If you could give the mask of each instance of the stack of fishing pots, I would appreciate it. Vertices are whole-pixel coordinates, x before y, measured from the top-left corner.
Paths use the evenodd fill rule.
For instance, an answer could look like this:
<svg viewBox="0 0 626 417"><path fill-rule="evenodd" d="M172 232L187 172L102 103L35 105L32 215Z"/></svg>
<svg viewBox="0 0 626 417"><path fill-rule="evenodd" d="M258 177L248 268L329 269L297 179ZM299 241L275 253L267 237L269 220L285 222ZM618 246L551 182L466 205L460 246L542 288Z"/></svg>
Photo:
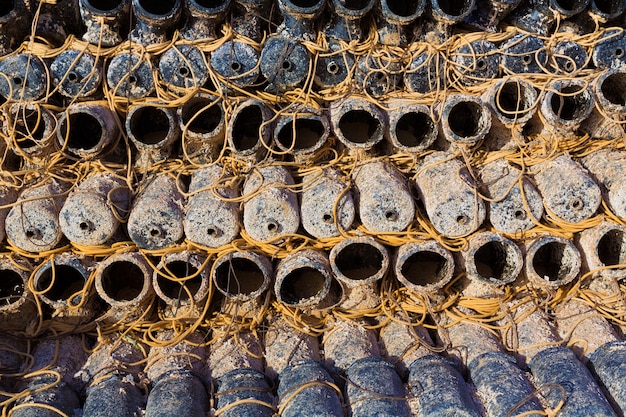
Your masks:
<svg viewBox="0 0 626 417"><path fill-rule="evenodd" d="M58 0L10 0L0 5L0 112L1 116L0 251L0 405L7 416L153 417L158 416L513 416L517 415L616 416L626 413L626 173L626 44L623 0Z"/></svg>

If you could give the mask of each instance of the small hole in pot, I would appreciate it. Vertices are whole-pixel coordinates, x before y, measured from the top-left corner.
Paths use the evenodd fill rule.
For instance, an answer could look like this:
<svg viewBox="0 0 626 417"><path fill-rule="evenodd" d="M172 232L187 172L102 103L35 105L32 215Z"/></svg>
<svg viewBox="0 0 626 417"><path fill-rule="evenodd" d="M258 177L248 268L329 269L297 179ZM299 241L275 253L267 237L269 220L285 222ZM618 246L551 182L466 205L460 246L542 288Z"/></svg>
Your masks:
<svg viewBox="0 0 626 417"><path fill-rule="evenodd" d="M25 234L28 239L41 239L42 237L42 232L38 229L28 229L25 233Z"/></svg>
<svg viewBox="0 0 626 417"><path fill-rule="evenodd" d="M285 71L291 70L292 66L291 62L286 60L287 61L283 61L281 66L283 70L287 70Z"/></svg>
<svg viewBox="0 0 626 417"><path fill-rule="evenodd" d="M526 65L528 65L532 63L533 59L534 58L530 55L524 55L522 58L522 62Z"/></svg>
<svg viewBox="0 0 626 417"><path fill-rule="evenodd" d="M574 198L570 200L571 207L575 210L581 210L584 206L584 205L583 201L579 198Z"/></svg>
<svg viewBox="0 0 626 417"><path fill-rule="evenodd" d="M74 82L78 82L79 80L79 79L78 75L74 72L69 72L67 77L69 81Z"/></svg>
<svg viewBox="0 0 626 417"><path fill-rule="evenodd" d="M190 73L189 68L185 67L187 66L182 66L184 67L179 68L179 74L184 77L187 77Z"/></svg>
<svg viewBox="0 0 626 417"><path fill-rule="evenodd" d="M331 214L327 213L323 215L322 218L325 223L332 223L333 221L333 216Z"/></svg>
<svg viewBox="0 0 626 417"><path fill-rule="evenodd" d="M277 231L278 229L278 225L276 223L272 222L267 224L267 230L271 232Z"/></svg>
<svg viewBox="0 0 626 417"><path fill-rule="evenodd" d="M385 212L385 218L390 221L396 221L398 218L398 214L397 212L392 210L389 210Z"/></svg>
<svg viewBox="0 0 626 417"><path fill-rule="evenodd" d="M80 222L79 227L81 230L86 231L90 229L88 222L84 221L82 222Z"/></svg>
<svg viewBox="0 0 626 417"><path fill-rule="evenodd" d="M159 229L154 228L150 230L150 236L155 237L159 236L161 233Z"/></svg>
<svg viewBox="0 0 626 417"><path fill-rule="evenodd" d="M526 219L526 213L522 210L516 210L514 213L514 217L519 220L523 220Z"/></svg>
<svg viewBox="0 0 626 417"><path fill-rule="evenodd" d="M13 78L13 83L16 85L22 85L23 81L24 80L20 77L16 77L18 76L14 77Z"/></svg>
<svg viewBox="0 0 626 417"><path fill-rule="evenodd" d="M340 69L339 65L333 61L331 61L327 66L327 72L330 74L335 75L339 73Z"/></svg>
<svg viewBox="0 0 626 417"><path fill-rule="evenodd" d="M624 54L624 50L621 48L616 48L615 51L615 56L619 58L621 58Z"/></svg>
<svg viewBox="0 0 626 417"><path fill-rule="evenodd" d="M456 217L456 222L461 225L465 225L469 222L469 218L467 216L463 215L460 215Z"/></svg>
<svg viewBox="0 0 626 417"><path fill-rule="evenodd" d="M242 66L239 62L231 62L231 64L230 66L233 71L238 72L241 70Z"/></svg>

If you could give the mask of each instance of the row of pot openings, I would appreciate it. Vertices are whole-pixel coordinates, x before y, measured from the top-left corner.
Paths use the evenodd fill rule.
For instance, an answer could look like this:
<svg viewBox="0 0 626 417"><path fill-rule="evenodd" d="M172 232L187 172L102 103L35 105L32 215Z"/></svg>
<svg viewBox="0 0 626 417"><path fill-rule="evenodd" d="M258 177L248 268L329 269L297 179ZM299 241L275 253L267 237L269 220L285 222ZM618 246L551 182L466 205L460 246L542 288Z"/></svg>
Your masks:
<svg viewBox="0 0 626 417"><path fill-rule="evenodd" d="M118 45L126 38L144 45L166 42L173 29L179 29L181 38L192 40L203 39L212 40L216 38L222 22L227 19L235 33L260 41L266 28L277 27L276 34L294 39L310 40L316 30L316 20L322 16L325 24L322 30L332 38L348 41L362 37L361 20L371 13L377 26L380 41L385 44L399 46L411 40L411 30L407 30L423 13L428 19L439 23L439 31L444 32L456 23L464 23L476 29L492 32L496 31L498 24L512 12L509 21L523 30L543 36L553 29L554 21L570 18L588 9L596 22L603 23L615 21L624 11L624 3L617 0L582 0L574 1L552 0L543 2L530 11L532 5L525 2L512 2L504 4L484 3L477 5L475 0L452 3L438 0L405 2L396 0L362 0L347 2L339 0L281 0L273 1L227 0L212 1L200 0L60 0L58 8L45 4L39 10L39 20L35 26L35 36L42 37L59 47L70 33L90 43L107 47ZM15 39L3 39L1 45L5 51L15 48L32 25L30 19L35 10L29 1L16 0L5 3L0 12L0 18L6 26L15 30ZM273 6L278 6L279 13L273 14L274 23L257 17L271 14ZM132 5L133 18L129 17Z"/></svg>
<svg viewBox="0 0 626 417"><path fill-rule="evenodd" d="M6 256L1 259L1 292L5 317L2 326L16 329L37 318L30 288L55 312L54 319L74 322L90 322L98 311L96 299L89 289L82 289L95 268L95 291L109 305L105 317L113 323L136 320L149 307L154 293L164 302L166 314L196 316L204 309L209 292L210 278L227 303L260 305L267 290L273 285L276 298L285 305L307 311L334 308L360 309L375 308L380 302L380 281L390 273L404 286L417 293L435 293L453 280L456 261L471 280L496 287L507 286L522 276L534 287L554 290L573 281L584 269L594 271L604 269L620 280L624 271L615 267L626 263L626 228L612 223L605 222L582 232L577 237L578 248L572 240L550 235L540 236L521 248L514 242L493 232L479 233L469 240L467 249L455 256L435 241L412 242L404 244L392 252L373 238L349 238L334 246L329 255L325 251L309 249L298 251L279 261L274 271L271 260L266 256L254 251L231 252L210 263L202 253L186 251L164 255L155 268L142 253L132 251L116 253L95 264L91 258L65 253L56 255L39 266L31 276L32 266L19 259L17 263Z"/></svg>
<svg viewBox="0 0 626 417"><path fill-rule="evenodd" d="M116 113L100 103L88 102L72 104L63 112L57 114L41 104L10 105L4 130L8 135L15 133L15 146L26 155L43 156L61 147L74 156L91 159L117 150L123 125L130 139L139 152L136 163L144 165L167 157L173 146L182 147L186 156L199 163L215 160L226 143L233 155L255 162L265 157L274 142L274 156L291 155L299 162L309 160L334 136L349 150L378 152L388 138L388 151L418 153L434 147L446 147L447 143L472 145L485 141L484 147L491 150L514 147L522 139L507 129L513 126L522 127L525 135L541 134L559 137L579 129L594 138L609 139L619 138L625 133L620 119L626 104L626 73L621 69L601 73L592 83L575 79L554 81L541 95L527 80L510 78L499 80L480 97L461 94L450 94L440 108L418 104L407 99L395 99L380 105L356 96L334 101L328 109L294 105L277 112L262 101L254 99L240 100L227 119L221 101L208 94L198 94L177 109L156 104L137 104L130 107L124 123L120 122ZM441 143L436 142L439 135L446 139ZM534 117L538 108L541 117ZM118 154L126 154L120 148ZM184 139L180 145L181 132Z"/></svg>

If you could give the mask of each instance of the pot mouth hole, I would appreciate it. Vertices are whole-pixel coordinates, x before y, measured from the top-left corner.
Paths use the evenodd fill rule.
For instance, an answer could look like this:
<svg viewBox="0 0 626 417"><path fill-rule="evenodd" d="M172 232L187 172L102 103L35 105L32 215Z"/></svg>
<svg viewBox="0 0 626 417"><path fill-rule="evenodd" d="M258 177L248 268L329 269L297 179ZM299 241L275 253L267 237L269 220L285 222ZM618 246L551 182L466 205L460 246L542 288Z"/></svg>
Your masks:
<svg viewBox="0 0 626 417"><path fill-rule="evenodd" d="M620 4L622 0L592 0L592 4L602 13L609 15L612 15L619 12L621 9Z"/></svg>
<svg viewBox="0 0 626 417"><path fill-rule="evenodd" d="M341 116L338 126L345 139L349 142L358 144L362 144L374 141L376 136L381 129L381 123L370 112L363 110L350 110Z"/></svg>
<svg viewBox="0 0 626 417"><path fill-rule="evenodd" d="M324 4L324 0L289 0L290 3L299 8L306 9L313 8L317 8Z"/></svg>
<svg viewBox="0 0 626 417"><path fill-rule="evenodd" d="M526 86L520 83L513 81L505 82L496 94L496 104L498 112L505 117L510 120L523 117L527 114L533 104L527 97Z"/></svg>
<svg viewBox="0 0 626 417"><path fill-rule="evenodd" d="M155 145L160 143L168 137L172 128L169 117L165 110L158 107L145 106L138 109L131 115L130 126L130 131L136 140L146 145Z"/></svg>
<svg viewBox="0 0 626 417"><path fill-rule="evenodd" d="M420 287L436 284L445 279L447 271L450 267L448 260L443 256L435 251L423 250L412 254L401 264L401 272L403 277L412 284Z"/></svg>
<svg viewBox="0 0 626 417"><path fill-rule="evenodd" d="M89 113L82 112L71 113L61 122L60 131L62 135L62 140L67 144L67 148L86 151L96 148L103 138L105 128L96 117Z"/></svg>
<svg viewBox="0 0 626 417"><path fill-rule="evenodd" d="M601 237L598 243L597 250L598 257L600 261L603 264L607 266L626 264L626 233L618 229L611 229Z"/></svg>
<svg viewBox="0 0 626 417"><path fill-rule="evenodd" d="M474 263L476 270L480 277L488 281L507 282L517 277L510 276L515 270L515 265L510 265L510 254L506 244L498 241L491 241L481 246L474 254Z"/></svg>
<svg viewBox="0 0 626 417"><path fill-rule="evenodd" d="M367 243L351 243L340 250L335 257L335 264L338 270L347 278L355 281L368 279L378 274L382 271L385 254L382 253L379 248Z"/></svg>
<svg viewBox="0 0 626 417"><path fill-rule="evenodd" d="M295 128L292 120L281 127L277 136L278 141L284 149L292 149L296 151L305 151L314 148L325 134L325 129L321 120L317 119L300 118L295 120Z"/></svg>
<svg viewBox="0 0 626 417"><path fill-rule="evenodd" d="M318 270L312 267L302 267L293 270L286 275L279 290L282 299L285 303L294 305L311 299L316 296L320 296L326 285L326 276Z"/></svg>
<svg viewBox="0 0 626 417"><path fill-rule="evenodd" d="M547 242L540 247L536 252L532 260L532 265L537 275L541 278L550 282L563 281L571 272L570 258L568 254L569 250L566 244L559 242Z"/></svg>
<svg viewBox="0 0 626 417"><path fill-rule="evenodd" d="M265 282L265 277L262 270L256 263L251 260L243 258L232 258L218 265L215 271L215 281L218 288L223 292L231 296L242 295L249 295L261 289Z"/></svg>
<svg viewBox="0 0 626 417"><path fill-rule="evenodd" d="M456 135L462 138L468 138L476 136L480 133L483 128L485 116L483 112L483 107L479 104L472 101L461 101L451 106L447 119L447 121L451 131Z"/></svg>
<svg viewBox="0 0 626 417"><path fill-rule="evenodd" d="M569 12L575 12L580 10L580 9L585 7L589 2L584 0L555 0L555 3L563 10Z"/></svg>
<svg viewBox="0 0 626 417"><path fill-rule="evenodd" d="M614 105L621 106L626 106L626 73L620 73L614 73L607 76L602 83L600 89L604 98Z"/></svg>
<svg viewBox="0 0 626 417"><path fill-rule="evenodd" d="M172 261L166 264L167 269L160 269L161 273L165 275L157 274L157 283L162 293L171 300L186 302L190 300L189 294L195 298L202 285L203 281L202 277L197 268L188 262L182 261ZM176 281L167 277L171 276L177 279Z"/></svg>
<svg viewBox="0 0 626 417"><path fill-rule="evenodd" d="M146 283L144 273L140 267L134 263L129 261L118 261L110 264L103 271L101 277L101 283L104 293L111 299L120 302L131 301L137 298L142 292Z"/></svg>
<svg viewBox="0 0 626 417"><path fill-rule="evenodd" d="M43 140L47 127L47 119L42 110L38 109L37 110L25 108L20 110L16 115L17 119L15 124L16 142L21 149L27 149L37 146Z"/></svg>
<svg viewBox="0 0 626 417"><path fill-rule="evenodd" d="M194 0L196 4L200 6L201 7L208 9L216 9L221 8L229 2L228 0Z"/></svg>
<svg viewBox="0 0 626 417"><path fill-rule="evenodd" d="M394 0L386 0L386 4L390 11L396 15L402 17L410 17L416 14L418 10L420 2L418 1Z"/></svg>
<svg viewBox="0 0 626 417"><path fill-rule="evenodd" d="M88 4L93 8L100 11L104 12L108 12L113 11L119 7L123 2L122 0L88 0Z"/></svg>
<svg viewBox="0 0 626 417"><path fill-rule="evenodd" d="M399 143L406 147L412 148L426 145L434 140L436 135L436 127L431 117L427 114L423 112L407 112L401 116L396 124L395 131L396 137Z"/></svg>
<svg viewBox="0 0 626 417"><path fill-rule="evenodd" d="M590 95L588 91L578 86L565 86L558 92L553 93L550 99L550 109L557 118L568 121L575 120L584 117L592 104Z"/></svg>
<svg viewBox="0 0 626 417"><path fill-rule="evenodd" d="M450 16L455 17L459 17L463 15L469 11L469 7L473 4L471 1L459 0L437 0L438 5L442 12Z"/></svg>
<svg viewBox="0 0 626 417"><path fill-rule="evenodd" d="M340 1L340 4L347 9L353 11L358 11L365 10L370 5L371 1L372 0L347 0L343 1Z"/></svg>
<svg viewBox="0 0 626 417"><path fill-rule="evenodd" d="M244 108L237 114L232 127L232 138L233 145L236 151L241 152L252 149L260 143L260 130L264 121L263 112L260 106L256 105L251 105Z"/></svg>
<svg viewBox="0 0 626 417"><path fill-rule="evenodd" d="M198 134L210 134L218 130L223 121L224 117L221 106L211 99L197 98L191 100L184 104L181 113L182 123L186 130Z"/></svg>
<svg viewBox="0 0 626 417"><path fill-rule="evenodd" d="M82 273L74 267L67 265L56 265L48 267L42 271L36 283L35 287L38 292L45 291L44 296L53 302L61 302L66 301L69 297L83 289L86 280ZM80 295L69 301L76 306L80 301L81 297Z"/></svg>
<svg viewBox="0 0 626 417"><path fill-rule="evenodd" d="M18 301L23 296L25 289L24 281L21 275L15 271L8 269L0 269L0 308L6 306L10 305Z"/></svg>
<svg viewBox="0 0 626 417"><path fill-rule="evenodd" d="M172 13L178 5L178 0L139 0L138 2L141 7L147 12L153 15L160 16L165 16Z"/></svg>
<svg viewBox="0 0 626 417"><path fill-rule="evenodd" d="M6 16L12 12L15 8L15 0L5 0L7 1L3 1L0 5L0 16Z"/></svg>

